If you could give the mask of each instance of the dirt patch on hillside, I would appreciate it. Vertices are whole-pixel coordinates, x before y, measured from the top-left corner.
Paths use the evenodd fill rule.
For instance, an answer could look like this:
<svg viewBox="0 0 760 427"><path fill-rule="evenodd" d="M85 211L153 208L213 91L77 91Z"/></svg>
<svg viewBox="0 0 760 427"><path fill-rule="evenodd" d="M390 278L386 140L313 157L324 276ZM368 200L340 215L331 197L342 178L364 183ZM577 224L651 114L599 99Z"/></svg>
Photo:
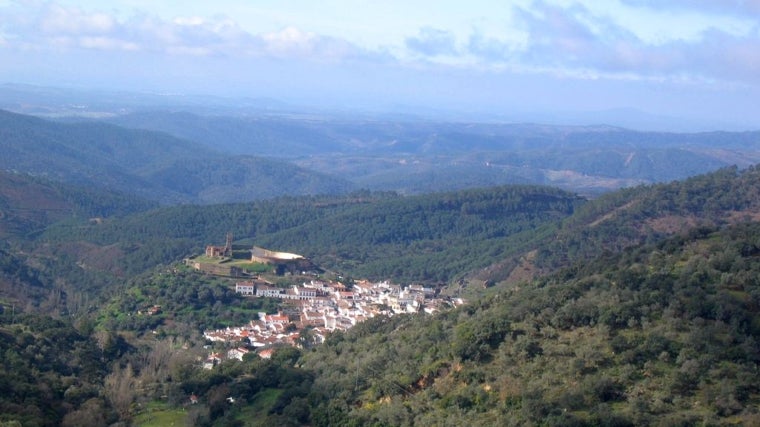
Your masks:
<svg viewBox="0 0 760 427"><path fill-rule="evenodd" d="M589 224L589 227L594 227L605 221L615 217L617 215L633 206L637 201L633 201L629 202L624 205L619 207L597 219Z"/></svg>
<svg viewBox="0 0 760 427"><path fill-rule="evenodd" d="M756 221L760 221L760 211L756 210L745 210L741 211L732 211L728 212L728 221L733 224L738 223Z"/></svg>
<svg viewBox="0 0 760 427"><path fill-rule="evenodd" d="M80 263L83 268L110 272L118 276L123 275L122 263L124 256L123 250L116 245L111 245L107 246L95 246L86 251L82 252L80 258Z"/></svg>
<svg viewBox="0 0 760 427"><path fill-rule="evenodd" d="M670 215L646 220L646 224L654 230L661 233L672 234L683 232L698 225L699 219L693 216L685 216Z"/></svg>
<svg viewBox="0 0 760 427"><path fill-rule="evenodd" d="M535 260L537 255L537 250L534 250L527 253L519 259L518 264L510 273L506 279L506 283L514 283L531 280L536 277L538 269L535 264Z"/></svg>

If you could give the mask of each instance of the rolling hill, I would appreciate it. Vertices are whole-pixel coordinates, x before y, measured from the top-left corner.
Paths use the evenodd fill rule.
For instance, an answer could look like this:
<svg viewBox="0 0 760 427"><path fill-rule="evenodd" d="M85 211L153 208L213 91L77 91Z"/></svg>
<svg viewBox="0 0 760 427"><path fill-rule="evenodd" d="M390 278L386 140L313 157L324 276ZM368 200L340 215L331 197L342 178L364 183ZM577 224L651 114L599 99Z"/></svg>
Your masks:
<svg viewBox="0 0 760 427"><path fill-rule="evenodd" d="M530 124L464 123L376 118L353 118L310 115L265 114L225 116L196 114L188 112L152 112L133 113L107 118L111 122L131 128L157 130L200 143L218 150L239 154L272 156L294 160L299 165L311 170L343 176L363 188L411 193L420 193L509 184L534 184L558 186L571 191L594 195L615 189L646 183L669 182L733 165L745 167L760 161L760 132L713 132L691 133L641 132L609 126L569 126Z"/></svg>
<svg viewBox="0 0 760 427"><path fill-rule="evenodd" d="M276 425L437 425L471 423L490 425L756 425L760 401L758 373L760 237L760 167L724 169L682 181L621 190L589 201L558 189L533 186L509 186L412 196L364 191L338 196L301 196L235 204L155 207L145 201L132 206L128 198L8 173L1 180L4 209L41 204L51 211L14 219L13 236L0 251L0 344L6 356L0 375L0 400L6 419L56 422L98 416L128 421L138 409L131 402L180 409L192 393L202 402L187 412L214 425L226 425L245 418ZM348 274L402 281L448 283L455 292L466 282L490 285L465 288L470 304L435 315L379 317L329 337L325 344L307 352L289 348L267 360L249 359L223 363L213 371L197 369L195 357L203 352L197 329L213 315L241 321L257 309L215 278L203 278L166 265L219 240L231 230L240 244L258 244L303 254ZM129 302L155 294L166 300L192 301L194 305L157 317L134 314L142 308ZM53 388L34 384L35 373L42 373ZM50 412L33 411L43 399L52 403ZM172 336L163 336L162 322L171 322ZM99 221L88 220L97 211L105 214Z"/></svg>
<svg viewBox="0 0 760 427"><path fill-rule="evenodd" d="M437 283L445 283L477 267L484 267L498 260L501 253L514 239L525 239L541 226L553 224L571 214L584 201L574 195L553 188L526 186L507 186L494 188L404 197L389 193L358 192L346 196L283 198L246 204L166 207L98 223L66 222L53 225L39 239L53 245L64 246L72 242L83 241L105 247L116 244L130 248L129 258L142 259L143 270L159 263L168 263L193 253L231 232L237 241L306 255L324 268L354 276L366 276L379 279L389 278Z"/></svg>
<svg viewBox="0 0 760 427"><path fill-rule="evenodd" d="M520 280L549 272L567 265L570 260L590 259L604 252L614 253L631 246L649 243L698 227L719 227L760 219L760 168L752 167L742 171L730 168L676 182L631 188L605 195L582 207L571 217L566 219L554 234L532 243L533 247L511 254L502 261L472 275L480 280L498 282Z"/></svg>
<svg viewBox="0 0 760 427"><path fill-rule="evenodd" d="M54 223L71 217L90 218L101 218L128 214L156 207L156 203L149 202L136 197L109 191L78 187L24 174L0 172L0 236L7 238L14 237L24 239L32 237Z"/></svg>
<svg viewBox="0 0 760 427"><path fill-rule="evenodd" d="M626 190L575 206L572 213L541 224L528 222L527 231L507 234L496 225L512 221L514 213L536 202L540 206L563 193L529 187L510 187L415 197L357 194L349 208L337 199L294 199L281 201L284 213L300 202L302 211L324 210L310 228L296 214L279 224L268 224L273 236L297 235L314 245L318 234L330 244L348 240L366 240L382 248L382 242L415 241L414 232L434 237L446 230L445 243L471 254L465 234L502 254L534 252L546 265L535 275L501 281L486 291L470 292L471 304L434 315L378 317L331 335L324 344L309 351L286 350L269 362L253 358L221 365L214 375L194 373L178 388L195 393L215 410L209 418L219 426L256 414L257 420L280 424L343 425L438 425L472 423L487 425L755 425L760 404L758 377L760 325L760 269L758 168L741 171L732 168L678 182ZM162 273L142 280L154 292L171 289L195 296L182 282L182 276ZM219 384L242 403L218 406ZM494 219L486 234L476 234L472 225ZM510 245L498 246L485 237L489 232ZM401 255L383 248L381 255L389 259ZM228 205L228 216L233 219L236 206ZM493 255L480 251L473 258Z"/></svg>
<svg viewBox="0 0 760 427"><path fill-rule="evenodd" d="M510 186L413 196L401 196L391 193L358 192L345 196L282 198L246 204L166 207L94 223L71 221L55 224L40 235L40 241L63 248L78 248L72 243L81 242L103 248L120 248L122 270L134 273L196 253L206 245L219 241L228 232L232 232L238 242L304 254L325 268L351 276L424 282L434 284L459 282L480 288L484 284L511 283L555 271L574 259L588 259L605 252L616 252L631 246L650 243L698 226L721 226L758 218L760 210L760 173L755 167L742 171L732 167L678 182L621 190L591 201L552 188L525 186Z"/></svg>
<svg viewBox="0 0 760 427"><path fill-rule="evenodd" d="M246 156L229 156L199 144L156 132L126 129L104 123L57 123L29 116L0 111L0 148L5 153L0 161L0 169L25 173L80 185L114 190L135 195L164 204L189 203L213 203L259 199L286 194L290 195L344 192L353 187L348 182L319 173L310 172L282 161Z"/></svg>
<svg viewBox="0 0 760 427"><path fill-rule="evenodd" d="M552 276L510 287L462 308L436 316L378 318L343 333L335 334L313 352L303 354L299 367L315 374L310 412L313 425L357 424L362 425L457 425L475 423L482 425L756 425L760 400L758 379L760 320L758 280L760 227L754 223L701 231L584 262Z"/></svg>

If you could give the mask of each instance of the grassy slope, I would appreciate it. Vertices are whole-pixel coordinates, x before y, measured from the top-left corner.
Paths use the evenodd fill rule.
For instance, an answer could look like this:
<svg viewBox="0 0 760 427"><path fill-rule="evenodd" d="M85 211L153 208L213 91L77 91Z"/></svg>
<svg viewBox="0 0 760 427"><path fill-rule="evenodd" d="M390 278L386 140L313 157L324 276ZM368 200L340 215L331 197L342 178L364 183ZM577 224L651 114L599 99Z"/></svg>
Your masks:
<svg viewBox="0 0 760 427"><path fill-rule="evenodd" d="M133 425L139 427L155 427L178 426L182 426L186 425L186 420L188 415L185 409L172 408L161 404L155 403L150 405L134 418Z"/></svg>

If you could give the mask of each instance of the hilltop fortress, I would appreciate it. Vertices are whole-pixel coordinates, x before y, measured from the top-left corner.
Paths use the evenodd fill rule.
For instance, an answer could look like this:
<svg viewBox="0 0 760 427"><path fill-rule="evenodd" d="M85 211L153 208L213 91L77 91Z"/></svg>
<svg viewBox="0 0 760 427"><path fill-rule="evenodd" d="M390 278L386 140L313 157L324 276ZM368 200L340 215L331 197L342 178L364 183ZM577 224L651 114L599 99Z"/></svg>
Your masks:
<svg viewBox="0 0 760 427"><path fill-rule="evenodd" d="M263 264L272 267L274 273L279 275L288 274L299 274L305 272L322 272L317 266L303 255L269 250L258 246L249 247L233 246L233 234L229 232L226 236L226 244L222 246L208 245L205 249L205 255L186 260L186 264L191 266L198 270L215 275L234 277L244 277L250 274L246 273L247 265L254 264Z"/></svg>

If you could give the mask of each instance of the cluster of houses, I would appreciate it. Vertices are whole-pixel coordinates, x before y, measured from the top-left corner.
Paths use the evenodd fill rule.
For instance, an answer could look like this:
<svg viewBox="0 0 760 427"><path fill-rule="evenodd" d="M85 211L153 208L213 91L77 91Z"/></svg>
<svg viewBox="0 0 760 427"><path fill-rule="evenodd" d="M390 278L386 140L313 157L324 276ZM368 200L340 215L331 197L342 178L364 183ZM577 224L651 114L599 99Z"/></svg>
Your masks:
<svg viewBox="0 0 760 427"><path fill-rule="evenodd" d="M235 345L224 353L218 352L211 352L202 366L207 369L211 369L224 359L236 359L242 361L245 355L256 349L259 357L266 358L271 357L274 346L280 344L298 346L299 332L288 326L291 322L290 317L281 313L274 315L269 315L265 313L259 313L259 319L250 321L247 325L213 331L205 331L204 335L207 340L214 342L221 342Z"/></svg>
<svg viewBox="0 0 760 427"><path fill-rule="evenodd" d="M382 282L359 281L349 289L341 283L316 280L289 288L275 287L261 279L237 282L234 290L244 296L278 298L288 301L287 309L275 315L259 314L259 318L243 326L203 332L207 340L232 344L232 348L225 354L211 353L203 367L210 368L225 358L241 360L248 352L255 351L261 357L270 358L273 346L281 345L301 346L321 343L330 332L337 330L346 330L367 319L380 315L390 316L403 313L433 313L442 309L462 304L463 300L438 298L435 289L417 285L403 286Z"/></svg>

